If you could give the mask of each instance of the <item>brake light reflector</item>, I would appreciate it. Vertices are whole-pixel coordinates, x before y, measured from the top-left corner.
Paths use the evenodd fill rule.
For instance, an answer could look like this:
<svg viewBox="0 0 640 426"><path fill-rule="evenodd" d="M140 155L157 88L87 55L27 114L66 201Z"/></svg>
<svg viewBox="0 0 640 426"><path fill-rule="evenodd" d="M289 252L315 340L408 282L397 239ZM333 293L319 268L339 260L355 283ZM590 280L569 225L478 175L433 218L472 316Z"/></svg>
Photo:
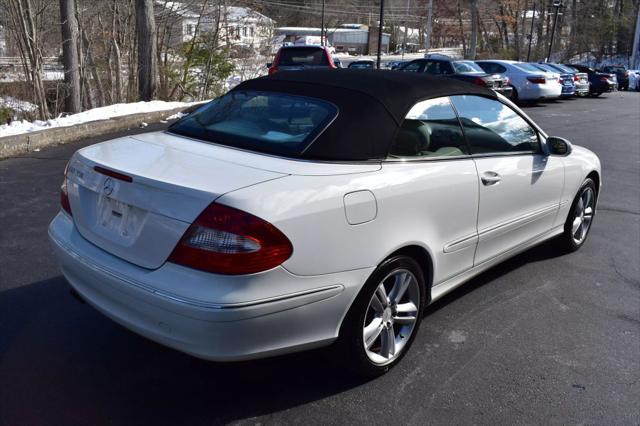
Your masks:
<svg viewBox="0 0 640 426"><path fill-rule="evenodd" d="M278 51L271 66L268 70L268 74L270 75L278 71L279 62L280 62L281 51L279 49Z"/></svg>
<svg viewBox="0 0 640 426"><path fill-rule="evenodd" d="M537 84L545 84L546 82L546 81L545 77L527 77L527 80L532 83Z"/></svg>
<svg viewBox="0 0 640 426"><path fill-rule="evenodd" d="M64 173L63 182L60 189L60 200L61 208L72 217L72 213L70 205L69 197L68 196L67 181L68 163L65 167Z"/></svg>
<svg viewBox="0 0 640 426"><path fill-rule="evenodd" d="M219 274L236 275L256 273L271 269L281 264L291 256L293 248L287 237L273 225L251 214L220 204L213 203L207 207L187 230L167 261L185 266Z"/></svg>
<svg viewBox="0 0 640 426"><path fill-rule="evenodd" d="M476 77L474 80L474 84L476 84L485 87L487 86L487 83L485 79L481 77Z"/></svg>
<svg viewBox="0 0 640 426"><path fill-rule="evenodd" d="M100 166L94 166L94 170L97 172L107 176L113 177L113 178L127 182L133 182L133 181L132 177L112 170L110 170Z"/></svg>

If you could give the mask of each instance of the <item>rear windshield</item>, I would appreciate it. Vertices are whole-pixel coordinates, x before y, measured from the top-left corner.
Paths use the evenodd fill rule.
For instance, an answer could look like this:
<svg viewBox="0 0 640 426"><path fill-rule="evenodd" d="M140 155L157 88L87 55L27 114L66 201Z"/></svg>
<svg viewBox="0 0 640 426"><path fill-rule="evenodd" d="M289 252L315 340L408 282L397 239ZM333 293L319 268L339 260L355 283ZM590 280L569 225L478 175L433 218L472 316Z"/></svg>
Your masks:
<svg viewBox="0 0 640 426"><path fill-rule="evenodd" d="M480 73L485 74L484 70L480 66L473 62L469 61L457 61L452 63L457 73L464 74L473 74Z"/></svg>
<svg viewBox="0 0 640 426"><path fill-rule="evenodd" d="M578 71L573 68L568 67L561 64L548 64L554 68L566 73L570 73L573 74L577 72Z"/></svg>
<svg viewBox="0 0 640 426"><path fill-rule="evenodd" d="M626 71L624 67L618 66L611 66L607 67L608 72L621 73L622 73Z"/></svg>
<svg viewBox="0 0 640 426"><path fill-rule="evenodd" d="M552 72L557 73L558 71L558 70L546 64L530 64L532 65L540 70L547 72Z"/></svg>
<svg viewBox="0 0 640 426"><path fill-rule="evenodd" d="M372 69L373 67L373 63L371 62L354 62L349 65L348 68L357 69Z"/></svg>
<svg viewBox="0 0 640 426"><path fill-rule="evenodd" d="M338 112L337 107L330 103L318 99L273 92L249 91L233 91L209 103L172 125L168 131L232 147L291 157L298 157L315 138L336 116Z"/></svg>
<svg viewBox="0 0 640 426"><path fill-rule="evenodd" d="M280 54L278 66L300 66L311 65L315 66L330 65L324 50L320 48L313 48L303 47L297 48L285 48L280 51Z"/></svg>
<svg viewBox="0 0 640 426"><path fill-rule="evenodd" d="M539 70L536 66L526 63L518 63L516 64L512 64L516 67L529 72L540 72L540 68Z"/></svg>

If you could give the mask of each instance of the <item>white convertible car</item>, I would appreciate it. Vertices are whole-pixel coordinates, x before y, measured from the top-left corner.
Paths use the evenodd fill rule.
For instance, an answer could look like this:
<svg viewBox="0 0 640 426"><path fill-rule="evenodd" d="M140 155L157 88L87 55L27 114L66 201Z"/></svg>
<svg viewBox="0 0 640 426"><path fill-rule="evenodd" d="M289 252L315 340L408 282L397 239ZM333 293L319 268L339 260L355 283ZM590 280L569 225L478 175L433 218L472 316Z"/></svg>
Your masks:
<svg viewBox="0 0 640 426"><path fill-rule="evenodd" d="M68 163L61 192L61 209L48 231L64 276L80 297L117 322L150 339L204 359L226 361L256 358L333 344L344 362L366 376L383 373L400 360L414 340L426 306L487 268L554 236L568 250L575 250L585 243L594 215L601 183L600 161L592 152L556 137L550 137L511 102L482 87L448 79L392 71L322 70L283 73L248 81L173 124L167 131L125 137L79 149Z"/></svg>

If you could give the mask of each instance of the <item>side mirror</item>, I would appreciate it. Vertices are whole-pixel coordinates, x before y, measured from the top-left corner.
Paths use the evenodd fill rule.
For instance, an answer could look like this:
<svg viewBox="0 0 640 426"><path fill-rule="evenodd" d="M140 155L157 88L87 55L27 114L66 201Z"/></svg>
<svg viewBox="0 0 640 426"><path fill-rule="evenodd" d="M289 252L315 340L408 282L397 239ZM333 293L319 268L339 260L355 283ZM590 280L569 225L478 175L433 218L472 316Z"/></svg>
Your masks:
<svg viewBox="0 0 640 426"><path fill-rule="evenodd" d="M267 63L266 66L267 68L271 68L272 67L272 63Z"/></svg>
<svg viewBox="0 0 640 426"><path fill-rule="evenodd" d="M568 140L561 137L550 136L546 139L546 143L548 148L551 155L564 156L568 156L572 151L572 145Z"/></svg>

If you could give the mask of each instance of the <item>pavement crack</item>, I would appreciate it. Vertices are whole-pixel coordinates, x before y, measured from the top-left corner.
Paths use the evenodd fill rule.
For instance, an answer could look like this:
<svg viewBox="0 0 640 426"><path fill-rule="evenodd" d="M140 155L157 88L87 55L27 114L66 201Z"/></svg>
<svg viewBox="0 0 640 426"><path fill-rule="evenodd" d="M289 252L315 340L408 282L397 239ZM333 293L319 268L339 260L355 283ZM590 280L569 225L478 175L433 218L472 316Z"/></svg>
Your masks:
<svg viewBox="0 0 640 426"><path fill-rule="evenodd" d="M619 208L599 207L598 206L597 211L603 211L614 212L618 213L629 214L637 216L640 216L640 212L625 209Z"/></svg>

